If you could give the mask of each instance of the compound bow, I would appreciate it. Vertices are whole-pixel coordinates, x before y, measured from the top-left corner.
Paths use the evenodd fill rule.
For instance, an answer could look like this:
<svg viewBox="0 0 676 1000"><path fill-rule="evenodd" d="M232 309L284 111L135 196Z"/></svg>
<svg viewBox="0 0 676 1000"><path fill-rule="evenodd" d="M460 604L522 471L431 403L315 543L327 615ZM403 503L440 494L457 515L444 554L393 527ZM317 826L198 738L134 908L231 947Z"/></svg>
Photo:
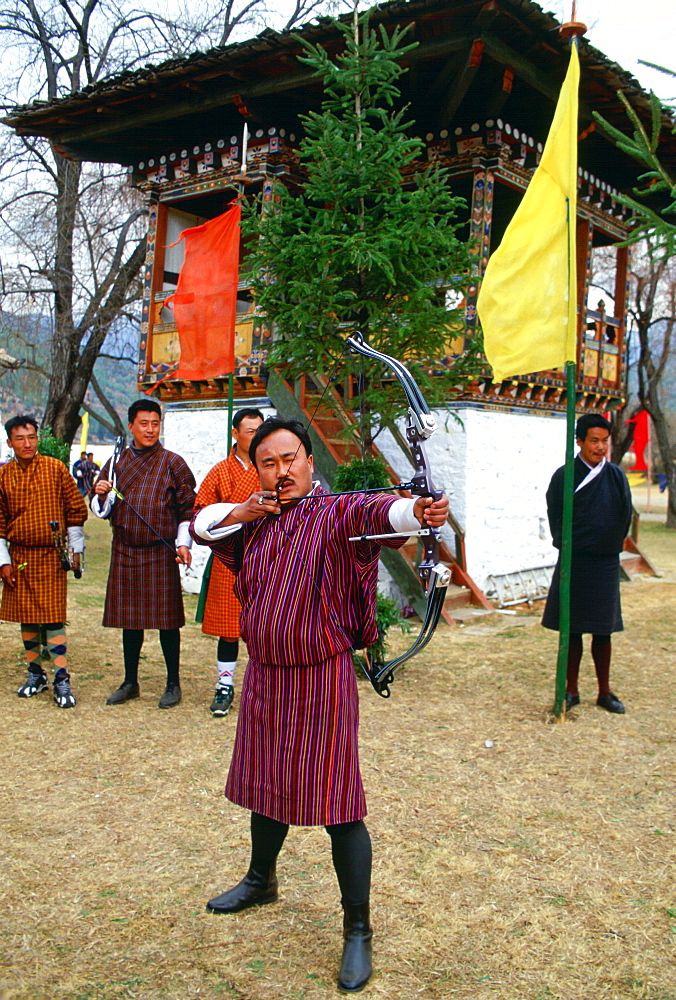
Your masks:
<svg viewBox="0 0 676 1000"><path fill-rule="evenodd" d="M357 658L377 693L384 697L390 697L389 685L393 682L395 670L427 645L438 623L450 581L450 570L439 560L441 539L440 529L430 527L409 533L423 536L424 554L418 568L419 577L427 595L426 613L420 632L409 649L389 662L385 662L384 657L366 653L366 660ZM437 424L414 378L405 366L395 358L377 351L365 342L362 335L358 332L347 338L346 345L354 352L382 363L390 368L403 388L409 405L406 427L406 437L412 453L415 471L410 481L391 488L409 489L414 495L439 499L444 492L434 488L425 443L437 428Z"/></svg>

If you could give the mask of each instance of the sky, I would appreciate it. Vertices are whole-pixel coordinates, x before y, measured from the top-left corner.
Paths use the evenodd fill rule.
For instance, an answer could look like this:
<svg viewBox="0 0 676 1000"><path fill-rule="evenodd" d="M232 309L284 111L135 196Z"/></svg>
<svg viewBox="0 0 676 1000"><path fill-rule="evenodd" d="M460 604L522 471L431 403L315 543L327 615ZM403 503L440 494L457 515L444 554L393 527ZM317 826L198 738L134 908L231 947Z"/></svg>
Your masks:
<svg viewBox="0 0 676 1000"><path fill-rule="evenodd" d="M576 20L587 24L588 30L585 36L590 43L633 75L646 90L652 89L664 101L676 98L676 77L666 76L639 64L637 60L642 59L659 64L676 72L676 48L673 43L676 33L676 0L577 0ZM544 9L564 21L570 20L572 0L537 0Z"/></svg>

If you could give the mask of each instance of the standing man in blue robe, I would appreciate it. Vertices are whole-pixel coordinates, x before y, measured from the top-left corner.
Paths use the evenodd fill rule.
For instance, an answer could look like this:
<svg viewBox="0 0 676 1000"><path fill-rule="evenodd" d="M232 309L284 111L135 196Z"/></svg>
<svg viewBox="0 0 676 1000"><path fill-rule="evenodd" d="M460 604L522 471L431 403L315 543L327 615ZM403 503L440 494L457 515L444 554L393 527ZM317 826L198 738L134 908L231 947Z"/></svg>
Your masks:
<svg viewBox="0 0 676 1000"><path fill-rule="evenodd" d="M592 634L591 651L598 683L597 706L611 713L625 714L625 706L610 688L611 633L623 630L619 585L620 569L619 557L631 522L632 500L626 473L606 459L611 431L611 424L599 414L584 414L576 423L576 439L580 450L574 462L574 486L570 612L570 630L566 690L566 711L580 704L578 677L583 648L582 634ZM554 546L560 550L562 535L564 466L554 473L546 494L548 517ZM542 621L544 627L559 631L560 558L559 554Z"/></svg>

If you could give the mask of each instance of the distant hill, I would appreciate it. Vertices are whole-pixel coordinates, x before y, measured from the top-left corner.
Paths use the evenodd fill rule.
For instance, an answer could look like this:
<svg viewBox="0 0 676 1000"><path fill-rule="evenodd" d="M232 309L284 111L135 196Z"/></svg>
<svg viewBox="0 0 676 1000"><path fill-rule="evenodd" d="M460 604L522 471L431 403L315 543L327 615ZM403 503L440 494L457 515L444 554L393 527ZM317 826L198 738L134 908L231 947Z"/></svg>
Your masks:
<svg viewBox="0 0 676 1000"><path fill-rule="evenodd" d="M51 364L49 350L51 324L50 319L39 315L16 316L0 310L0 347L10 356L19 360L26 358L49 372ZM32 413L41 421L43 416L48 392L48 383L45 377L27 367L10 370L0 368L0 412L3 422L16 413ZM96 379L125 425L127 408L138 396L135 364L100 358L95 367ZM129 327L122 332L111 336L110 354L114 351L116 341L124 341L124 355L137 358L137 337L134 329ZM93 443L112 441L114 436L97 421L91 420L88 436ZM103 409L91 387L87 394L87 402L98 411Z"/></svg>

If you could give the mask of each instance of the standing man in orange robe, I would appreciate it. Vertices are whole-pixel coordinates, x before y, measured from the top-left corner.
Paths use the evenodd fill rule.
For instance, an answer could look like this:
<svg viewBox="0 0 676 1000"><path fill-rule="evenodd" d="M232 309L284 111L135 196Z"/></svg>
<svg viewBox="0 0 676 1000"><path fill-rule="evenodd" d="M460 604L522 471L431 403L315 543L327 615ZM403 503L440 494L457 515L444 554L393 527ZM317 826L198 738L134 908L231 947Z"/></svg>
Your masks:
<svg viewBox="0 0 676 1000"><path fill-rule="evenodd" d="M234 698L234 676L238 652L240 605L233 592L234 576L220 560L211 560L202 628L203 633L218 637L217 660L217 683L210 710L215 717L222 717L228 714ZM209 471L198 491L195 504L195 512L207 506L220 503L237 504L242 503L259 488L258 473L249 459L249 445L258 428L264 422L263 414L256 408L242 408L234 414L232 435L234 442L228 458L220 462Z"/></svg>

